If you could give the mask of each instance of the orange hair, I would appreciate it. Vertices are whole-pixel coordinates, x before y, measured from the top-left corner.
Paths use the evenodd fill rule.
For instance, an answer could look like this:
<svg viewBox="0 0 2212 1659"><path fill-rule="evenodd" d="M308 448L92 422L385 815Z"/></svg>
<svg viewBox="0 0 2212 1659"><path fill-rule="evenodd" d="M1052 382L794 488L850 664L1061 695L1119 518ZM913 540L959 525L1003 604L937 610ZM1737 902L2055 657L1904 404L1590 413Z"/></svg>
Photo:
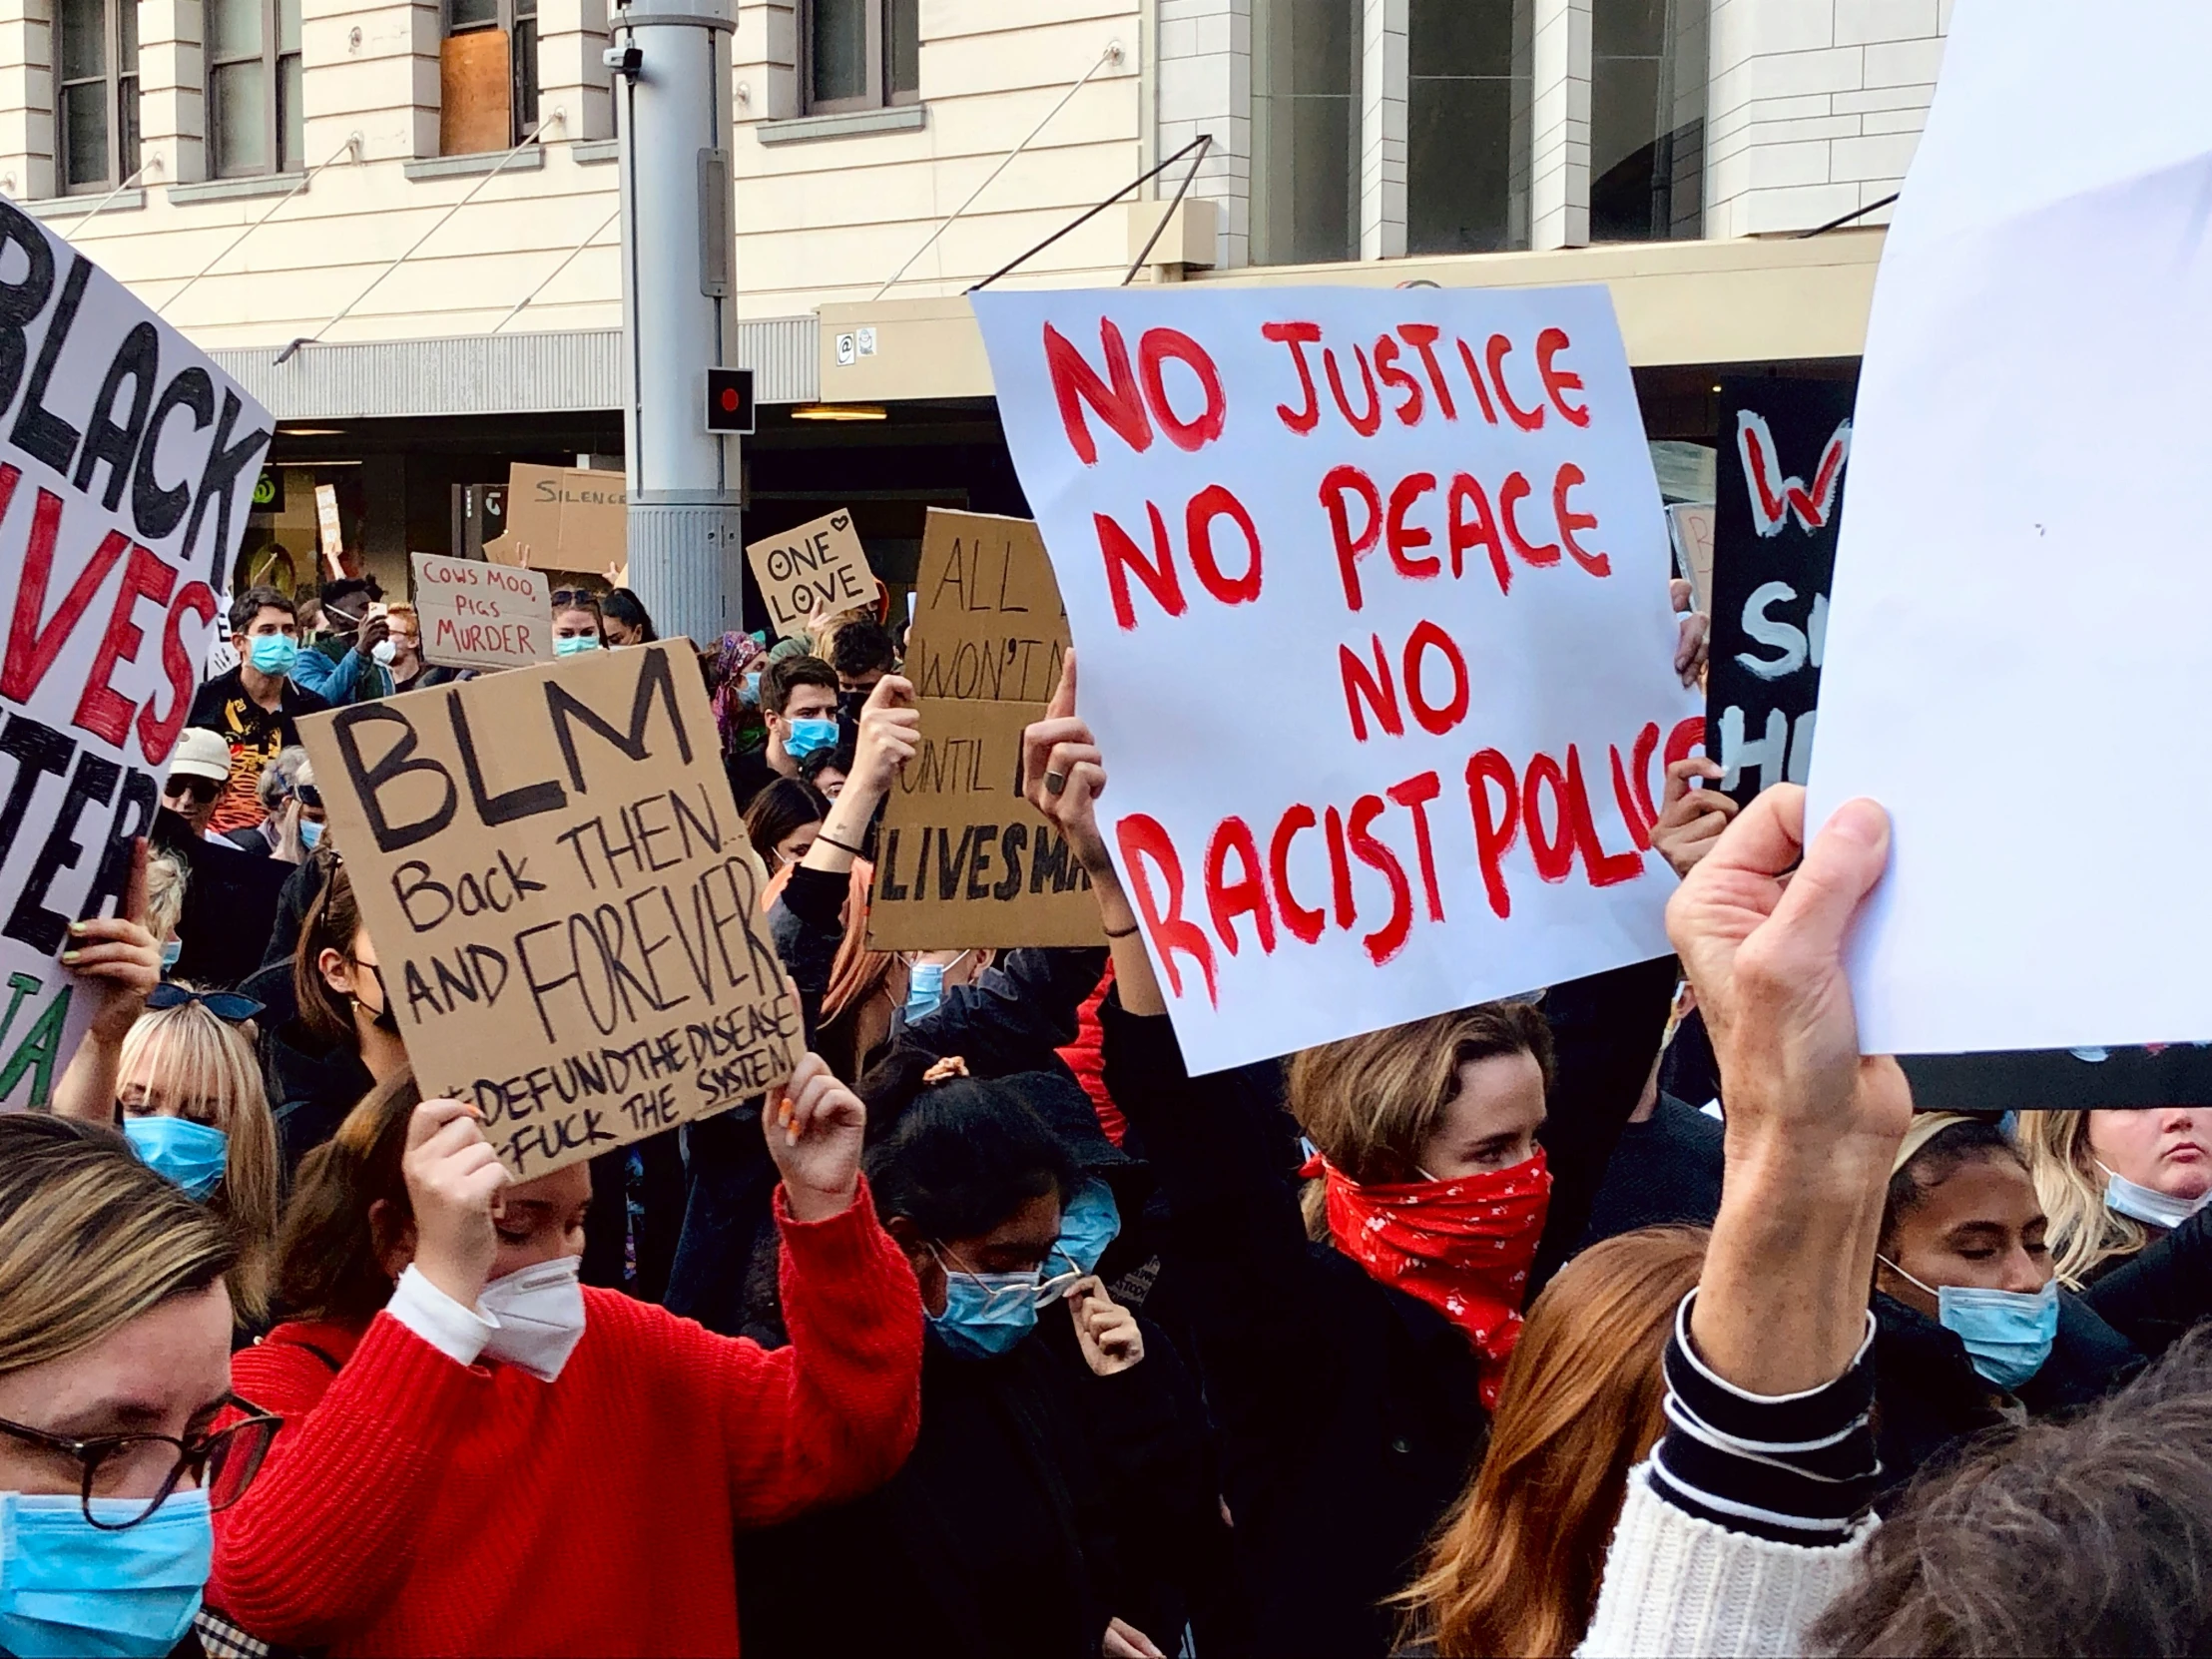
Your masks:
<svg viewBox="0 0 2212 1659"><path fill-rule="evenodd" d="M1628 1471L1648 1454L1664 1430L1663 1355L1680 1300L1698 1281L1709 1235L1701 1227L1643 1229L1597 1244L1567 1265L1534 1303L1507 1367L1484 1460L1466 1493L1435 1535L1421 1576L1399 1596L1413 1631L1431 1635L1440 1656L1564 1654L1580 1645L1597 1603L1606 1548L1625 1499Z"/></svg>

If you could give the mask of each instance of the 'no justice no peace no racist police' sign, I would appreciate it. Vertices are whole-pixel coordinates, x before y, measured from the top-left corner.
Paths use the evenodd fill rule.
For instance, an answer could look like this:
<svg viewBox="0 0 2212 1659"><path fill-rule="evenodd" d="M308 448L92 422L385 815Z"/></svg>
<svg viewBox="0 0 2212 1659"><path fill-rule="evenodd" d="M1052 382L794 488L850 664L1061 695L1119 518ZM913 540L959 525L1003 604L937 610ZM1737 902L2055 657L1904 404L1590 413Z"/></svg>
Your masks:
<svg viewBox="0 0 2212 1659"><path fill-rule="evenodd" d="M1051 555L1082 667L1081 711L1097 731L1111 780L1100 814L1194 1069L1214 1070L1664 953L1663 904L1675 882L1648 842L1665 766L1702 738L1694 702L1675 675L1667 534L1628 364L1604 288L1530 290L1280 289L1199 293L1057 290L976 296L1010 446Z"/></svg>

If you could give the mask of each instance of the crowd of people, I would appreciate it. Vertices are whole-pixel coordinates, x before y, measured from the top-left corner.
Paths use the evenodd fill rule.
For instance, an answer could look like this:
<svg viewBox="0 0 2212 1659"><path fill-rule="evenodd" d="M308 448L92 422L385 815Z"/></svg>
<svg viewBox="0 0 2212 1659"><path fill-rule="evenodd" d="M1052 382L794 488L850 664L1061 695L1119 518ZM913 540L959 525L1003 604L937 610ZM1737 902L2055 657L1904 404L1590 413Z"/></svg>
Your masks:
<svg viewBox="0 0 2212 1659"><path fill-rule="evenodd" d="M742 1107L518 1184L469 1104L424 1097L296 724L314 711L436 684L412 609L350 579L299 600L252 587L230 609L237 666L203 684L121 914L77 923L65 952L92 1018L48 1111L0 1117L0 1650L10 1654L638 1654L1097 1656L2197 1652L2212 1638L2212 1121L2205 1110L1918 1112L1895 1061L1860 1058L1843 958L1849 924L1888 858L1888 819L1861 801L1812 833L1801 790L1777 785L1739 809L1702 758L1671 766L1652 844L1681 880L1668 920L1678 954L1222 1072L1192 1076L1096 816L1111 764L1083 717L1075 657L1023 746L1023 791L1088 874L1102 942L1080 949L873 951L865 917L880 810L921 738L897 632L861 612L774 643L734 632L699 653L733 795L767 874L764 920L798 995L808 1052L786 1083ZM558 658L658 639L635 594L562 588L552 602ZM1703 618L1685 617L1677 672L1699 676Z"/></svg>

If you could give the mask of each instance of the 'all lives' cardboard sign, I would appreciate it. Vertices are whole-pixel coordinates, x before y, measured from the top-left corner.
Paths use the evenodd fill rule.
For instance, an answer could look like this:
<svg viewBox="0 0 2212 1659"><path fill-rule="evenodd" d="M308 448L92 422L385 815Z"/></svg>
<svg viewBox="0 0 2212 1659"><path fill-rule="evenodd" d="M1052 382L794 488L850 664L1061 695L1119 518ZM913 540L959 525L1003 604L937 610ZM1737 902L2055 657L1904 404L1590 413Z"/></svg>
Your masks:
<svg viewBox="0 0 2212 1659"><path fill-rule="evenodd" d="M1026 520L931 508L925 526L913 620L904 665L921 717L920 750L902 769L887 803L869 907L868 943L879 950L1098 944L1103 939L1096 898L1066 842L1026 801L1021 791L1022 731L1043 715L1068 647L1067 620L1037 526Z"/></svg>
<svg viewBox="0 0 2212 1659"><path fill-rule="evenodd" d="M760 908L765 872L734 810L695 654L682 641L608 652L335 711L299 723L422 1091L475 1102L487 1136L517 1179L529 1179L693 1119L727 1110L784 1082L803 1050L800 1017Z"/></svg>
<svg viewBox="0 0 2212 1659"><path fill-rule="evenodd" d="M149 832L212 639L226 624L217 592L227 585L272 433L271 417L232 378L91 262L12 205L0 200L0 612L7 624L0 664L0 1109L44 1105L91 1017L89 989L60 963L73 920L117 913L127 891L135 838Z"/></svg>

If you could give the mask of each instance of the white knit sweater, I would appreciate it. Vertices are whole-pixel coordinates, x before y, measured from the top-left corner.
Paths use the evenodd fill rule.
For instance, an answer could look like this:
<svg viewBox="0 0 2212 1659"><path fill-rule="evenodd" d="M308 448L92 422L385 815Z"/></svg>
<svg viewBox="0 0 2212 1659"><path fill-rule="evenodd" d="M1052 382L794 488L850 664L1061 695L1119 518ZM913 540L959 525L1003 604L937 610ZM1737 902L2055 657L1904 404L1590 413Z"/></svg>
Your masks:
<svg viewBox="0 0 2212 1659"><path fill-rule="evenodd" d="M1777 1543L1724 1528L1665 1502L1651 1488L1646 1463L1631 1471L1623 1513L1609 1546L1598 1608L1578 1653L1598 1659L1759 1659L1806 1654L1811 1627L1834 1599L1854 1581L1876 1523L1870 1515L1841 1546L1809 1548Z"/></svg>

